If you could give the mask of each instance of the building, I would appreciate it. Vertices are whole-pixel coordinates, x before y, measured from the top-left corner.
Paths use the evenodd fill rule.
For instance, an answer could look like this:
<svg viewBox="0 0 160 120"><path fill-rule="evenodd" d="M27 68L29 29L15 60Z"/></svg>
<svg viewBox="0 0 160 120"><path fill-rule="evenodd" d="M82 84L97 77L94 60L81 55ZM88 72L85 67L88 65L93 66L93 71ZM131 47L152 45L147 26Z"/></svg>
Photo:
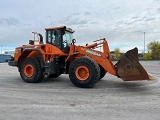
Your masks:
<svg viewBox="0 0 160 120"><path fill-rule="evenodd" d="M8 61L11 56L11 55L0 54L0 63L8 62Z"/></svg>
<svg viewBox="0 0 160 120"><path fill-rule="evenodd" d="M16 51L4 51L5 56L6 55L9 55L14 56L14 52Z"/></svg>
<svg viewBox="0 0 160 120"><path fill-rule="evenodd" d="M12 56L14 56L14 51L4 51L4 54L0 54L0 63L8 62L9 58Z"/></svg>

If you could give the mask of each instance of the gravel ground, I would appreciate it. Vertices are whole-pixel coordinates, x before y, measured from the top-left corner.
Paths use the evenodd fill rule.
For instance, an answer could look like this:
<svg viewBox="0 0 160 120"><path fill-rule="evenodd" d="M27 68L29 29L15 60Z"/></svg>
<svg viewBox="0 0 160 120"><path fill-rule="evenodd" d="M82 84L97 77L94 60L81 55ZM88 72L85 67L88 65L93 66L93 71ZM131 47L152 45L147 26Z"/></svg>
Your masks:
<svg viewBox="0 0 160 120"><path fill-rule="evenodd" d="M78 88L73 85L70 81L67 75L62 75L58 78L54 79L50 79L46 78L40 83L32 84L23 82L21 79L17 68L9 66L7 63L0 63L0 119L3 120L83 120L146 120L159 120L160 118L160 61L153 61L151 62L141 62L141 63L150 75L154 76L155 81L143 81L129 82L125 82L118 78L109 74L108 74L91 89Z"/></svg>

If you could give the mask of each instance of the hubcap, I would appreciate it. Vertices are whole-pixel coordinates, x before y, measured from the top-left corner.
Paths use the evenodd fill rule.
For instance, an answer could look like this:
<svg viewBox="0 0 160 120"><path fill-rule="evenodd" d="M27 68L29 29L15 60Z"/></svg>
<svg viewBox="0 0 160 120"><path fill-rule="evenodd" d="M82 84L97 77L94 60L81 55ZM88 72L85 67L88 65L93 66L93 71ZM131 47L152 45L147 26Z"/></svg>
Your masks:
<svg viewBox="0 0 160 120"><path fill-rule="evenodd" d="M76 72L76 76L79 80L83 81L87 80L87 79L89 76L89 69L85 66L80 66L76 69L75 74Z"/></svg>
<svg viewBox="0 0 160 120"><path fill-rule="evenodd" d="M34 72L34 69L32 65L31 64L27 64L24 68L24 72L25 76L29 77L33 76Z"/></svg>

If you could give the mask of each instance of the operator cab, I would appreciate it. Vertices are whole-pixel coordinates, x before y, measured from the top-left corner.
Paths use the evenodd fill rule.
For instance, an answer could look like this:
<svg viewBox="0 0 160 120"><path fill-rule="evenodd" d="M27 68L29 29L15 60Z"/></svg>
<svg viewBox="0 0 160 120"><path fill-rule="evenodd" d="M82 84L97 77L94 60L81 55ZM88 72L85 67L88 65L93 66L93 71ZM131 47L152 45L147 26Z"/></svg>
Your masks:
<svg viewBox="0 0 160 120"><path fill-rule="evenodd" d="M67 26L63 26L59 27L49 28L44 29L46 30L46 43L52 44L53 45L57 47L63 51L63 52L68 53L69 51L69 47L72 42L73 36L74 31L72 29L68 28L65 27Z"/></svg>

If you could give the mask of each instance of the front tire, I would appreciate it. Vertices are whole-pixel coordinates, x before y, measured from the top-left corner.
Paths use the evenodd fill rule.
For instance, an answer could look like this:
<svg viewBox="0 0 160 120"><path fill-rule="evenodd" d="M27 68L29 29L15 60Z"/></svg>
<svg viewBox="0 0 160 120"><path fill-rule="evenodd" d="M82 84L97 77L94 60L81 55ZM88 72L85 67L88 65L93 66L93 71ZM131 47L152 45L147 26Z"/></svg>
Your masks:
<svg viewBox="0 0 160 120"><path fill-rule="evenodd" d="M44 78L43 71L41 67L38 59L33 57L28 58L24 59L20 65L19 69L21 78L26 82L29 83L35 83L39 82Z"/></svg>
<svg viewBox="0 0 160 120"><path fill-rule="evenodd" d="M105 76L107 72L105 70L101 65L100 67L100 79L98 80L100 80Z"/></svg>
<svg viewBox="0 0 160 120"><path fill-rule="evenodd" d="M100 77L100 70L99 66L92 58L85 56L83 57L78 58L71 62L69 69L69 77L71 81L75 86L85 88L90 88L94 86L99 79Z"/></svg>

